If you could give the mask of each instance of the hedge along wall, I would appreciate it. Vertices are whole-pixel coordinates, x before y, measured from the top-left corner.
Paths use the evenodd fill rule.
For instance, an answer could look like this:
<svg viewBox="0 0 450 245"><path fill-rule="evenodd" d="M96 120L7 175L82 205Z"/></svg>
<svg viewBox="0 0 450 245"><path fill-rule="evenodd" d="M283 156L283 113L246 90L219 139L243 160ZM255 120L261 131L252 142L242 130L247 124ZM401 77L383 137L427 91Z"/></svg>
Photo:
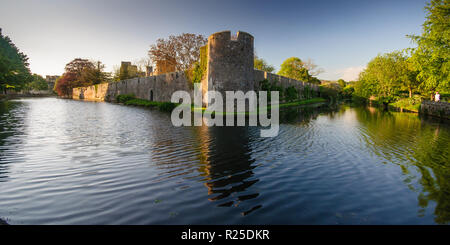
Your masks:
<svg viewBox="0 0 450 245"><path fill-rule="evenodd" d="M269 81L269 82L286 89L290 87L294 87L298 93L298 98L303 99L305 98L304 90L306 89L312 91L319 92L319 85L304 82L289 78L275 74L270 73L260 70L255 70L254 77L255 78L254 89L255 91L259 91L261 88L261 82L265 80Z"/></svg>

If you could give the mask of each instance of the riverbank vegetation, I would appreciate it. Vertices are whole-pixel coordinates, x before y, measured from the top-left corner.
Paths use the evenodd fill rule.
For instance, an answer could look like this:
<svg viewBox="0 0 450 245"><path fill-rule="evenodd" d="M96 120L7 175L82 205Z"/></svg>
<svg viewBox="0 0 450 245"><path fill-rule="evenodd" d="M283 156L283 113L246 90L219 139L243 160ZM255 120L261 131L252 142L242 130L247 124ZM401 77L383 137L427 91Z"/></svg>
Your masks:
<svg viewBox="0 0 450 245"><path fill-rule="evenodd" d="M48 90L47 84L44 78L40 75L31 73L29 67L28 59L27 55L20 51L8 36L4 36L0 28L0 93L5 95L9 91L21 92L36 90Z"/></svg>
<svg viewBox="0 0 450 245"><path fill-rule="evenodd" d="M116 102L121 104L135 106L150 107L157 108L161 111L171 112L174 108L180 104L176 103L166 102L161 102L145 100L145 99L136 98L134 94L124 94L116 96ZM323 103L327 101L326 99L318 97L310 98L281 103L274 105L270 105L265 109L269 110L272 106L285 107L304 105L319 103ZM207 108L203 107L196 108L192 103L191 108L192 111L200 111L205 112ZM248 114L248 111L243 113Z"/></svg>
<svg viewBox="0 0 450 245"><path fill-rule="evenodd" d="M118 95L115 100L119 103L123 103L125 105L139 106L146 107L155 107L162 111L172 112L171 111L179 104L175 103L167 102L162 102L152 101L136 98L134 94L126 94L122 95Z"/></svg>
<svg viewBox="0 0 450 245"><path fill-rule="evenodd" d="M346 96L351 96L356 100L370 100L376 103L380 104L403 108L413 111L418 111L422 99L429 99L433 100L433 96L437 91L441 96L441 101L448 101L450 97L450 6L447 0L432 0L425 8L427 13L421 36L413 35L407 36L418 45L417 47L378 55L369 62L364 70L360 73L358 81L353 84L345 84L341 91Z"/></svg>

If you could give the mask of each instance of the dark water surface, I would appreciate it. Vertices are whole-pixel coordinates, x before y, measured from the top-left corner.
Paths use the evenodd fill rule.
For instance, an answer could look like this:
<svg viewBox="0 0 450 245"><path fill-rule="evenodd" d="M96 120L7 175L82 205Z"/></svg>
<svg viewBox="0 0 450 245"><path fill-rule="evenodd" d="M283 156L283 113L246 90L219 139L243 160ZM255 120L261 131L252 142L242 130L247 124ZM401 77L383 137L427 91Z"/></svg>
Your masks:
<svg viewBox="0 0 450 245"><path fill-rule="evenodd" d="M447 124L420 118L415 114L384 112L371 108L342 106L333 110L327 107L288 108L281 116L283 122L277 138L259 138L260 129L255 127L172 127L169 114L154 110L103 103L83 102L50 98L0 102L0 218L12 224L440 224L449 224L450 217L450 128Z"/></svg>

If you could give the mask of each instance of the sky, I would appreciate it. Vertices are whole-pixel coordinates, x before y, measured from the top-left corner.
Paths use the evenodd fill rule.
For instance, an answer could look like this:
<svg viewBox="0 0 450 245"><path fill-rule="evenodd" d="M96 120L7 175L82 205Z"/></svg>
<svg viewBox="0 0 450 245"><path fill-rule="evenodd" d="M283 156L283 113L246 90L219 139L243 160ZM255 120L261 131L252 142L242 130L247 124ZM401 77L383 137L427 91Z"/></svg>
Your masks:
<svg viewBox="0 0 450 245"><path fill-rule="evenodd" d="M106 71L110 71L119 66L121 61L136 61L147 56L148 49L157 39L184 33L202 34L206 37L218 31L229 30L234 33L240 30L252 34L255 39L256 54L278 69L285 59L295 56L305 60L310 57L324 72L317 76L321 79L334 80L342 78L347 81L354 80L369 61L376 55L415 46L406 35L413 34L420 34L425 17L426 0L302 0L292 1L212 0L208 1L188 0L141 1L135 0L68 0L0 0L0 25L3 35L9 36L20 50L29 56L31 72L43 75L59 75L63 73L65 64L78 57L102 61L106 66Z"/></svg>

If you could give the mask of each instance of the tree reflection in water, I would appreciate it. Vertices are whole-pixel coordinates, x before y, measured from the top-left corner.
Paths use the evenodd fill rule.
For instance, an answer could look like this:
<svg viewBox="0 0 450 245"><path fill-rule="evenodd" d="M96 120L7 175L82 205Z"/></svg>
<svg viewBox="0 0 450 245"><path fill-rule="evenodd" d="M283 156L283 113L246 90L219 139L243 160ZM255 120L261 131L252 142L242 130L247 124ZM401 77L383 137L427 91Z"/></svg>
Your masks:
<svg viewBox="0 0 450 245"><path fill-rule="evenodd" d="M419 212L419 216L423 214L430 201L434 201L437 204L434 211L436 223L445 224L450 221L450 136L449 125L438 120L429 118L420 118L416 114L393 112L385 112L372 108L354 108L357 112L357 118L360 123L364 125L366 132L369 137L365 138L367 146L376 154L388 160L392 163L399 165L406 176L405 183L411 187L408 181L416 176L410 171L419 171L421 190L413 190L419 192L418 199L418 205L422 208ZM406 149L407 153L396 151L399 149ZM445 126L446 130L439 130Z"/></svg>

